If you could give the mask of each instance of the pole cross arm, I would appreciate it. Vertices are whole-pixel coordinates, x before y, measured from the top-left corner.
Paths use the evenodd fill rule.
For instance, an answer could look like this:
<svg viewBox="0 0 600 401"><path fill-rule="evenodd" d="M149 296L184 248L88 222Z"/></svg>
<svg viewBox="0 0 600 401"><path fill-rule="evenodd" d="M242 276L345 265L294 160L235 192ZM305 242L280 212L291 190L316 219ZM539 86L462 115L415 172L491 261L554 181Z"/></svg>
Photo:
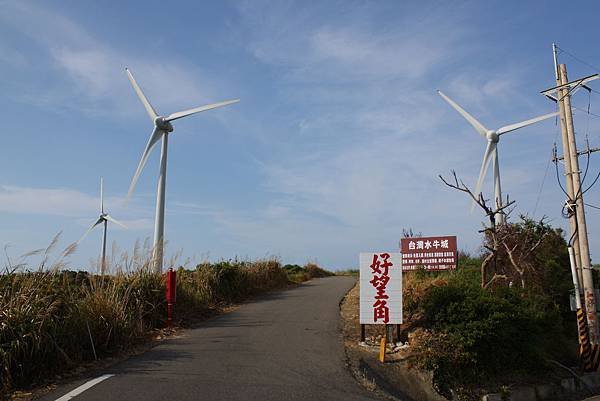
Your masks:
<svg viewBox="0 0 600 401"><path fill-rule="evenodd" d="M596 147L594 148L588 149L580 151L577 152L577 155L580 156L586 154L590 154L595 152L600 151L600 147ZM560 160L564 160L564 156L555 156L554 158L553 156L553 161Z"/></svg>
<svg viewBox="0 0 600 401"><path fill-rule="evenodd" d="M582 87L590 91L592 90L588 86L584 85L589 82L600 78L600 74L594 74L576 80L544 90L540 92L543 95L554 101L558 101L558 96L554 93L558 94L558 90L559 91L563 89L569 89L568 94L574 93L578 88Z"/></svg>

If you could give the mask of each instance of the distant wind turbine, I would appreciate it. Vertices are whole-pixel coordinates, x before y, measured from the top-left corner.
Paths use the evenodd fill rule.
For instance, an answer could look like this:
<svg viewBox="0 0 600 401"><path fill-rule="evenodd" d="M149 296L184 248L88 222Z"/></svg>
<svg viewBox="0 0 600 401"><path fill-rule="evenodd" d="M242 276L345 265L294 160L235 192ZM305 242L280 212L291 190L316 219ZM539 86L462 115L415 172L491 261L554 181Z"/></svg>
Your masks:
<svg viewBox="0 0 600 401"><path fill-rule="evenodd" d="M153 123L154 127L132 180L128 193L128 198L132 195L138 179L147 161L152 149L158 141L162 139L160 166L157 193L154 238L154 259L156 271L161 272L163 261L165 196L167 157L168 134L174 131L171 121L204 111L220 107L239 102L239 99L230 100L198 107L178 112L173 113L165 117L158 115L138 85L129 69L125 69L130 82L134 89L138 97L144 106L148 115Z"/></svg>
<svg viewBox="0 0 600 401"><path fill-rule="evenodd" d="M495 130L490 130L485 127L469 113L442 92L438 90L438 94L467 120L481 136L487 139L488 143L484 155L474 195L479 196L490 160L493 160L494 181L495 189L495 200L497 207L502 206L502 198L500 177L498 153L497 145L502 135L555 116L559 113L556 112L547 114L521 122L504 126ZM504 215L499 213L496 217L496 223L504 223Z"/></svg>
<svg viewBox="0 0 600 401"><path fill-rule="evenodd" d="M124 228L128 228L125 225L113 218L107 213L106 214L104 210L103 193L103 180L101 177L100 186L100 214L98 218L77 242L78 245L97 225L103 224L102 250L101 251L101 273L104 274L106 266L106 250L107 228L107 222L109 221L118 225Z"/></svg>

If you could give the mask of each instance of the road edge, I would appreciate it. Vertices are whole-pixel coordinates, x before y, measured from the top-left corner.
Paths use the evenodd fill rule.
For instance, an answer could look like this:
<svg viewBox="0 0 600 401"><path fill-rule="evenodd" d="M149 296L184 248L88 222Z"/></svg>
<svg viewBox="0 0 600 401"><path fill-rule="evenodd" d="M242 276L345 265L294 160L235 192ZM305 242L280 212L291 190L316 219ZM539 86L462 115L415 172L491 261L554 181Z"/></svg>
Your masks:
<svg viewBox="0 0 600 401"><path fill-rule="evenodd" d="M344 348L346 364L354 378L363 386L371 391L375 391L390 400L414 401L448 401L436 392L431 384L431 376L414 368L407 367L408 360L402 362L395 358L396 363L387 363L383 366L378 360L378 354L360 346L358 315L359 309L359 280L345 295L340 302L340 324L342 332L342 341Z"/></svg>
<svg viewBox="0 0 600 401"><path fill-rule="evenodd" d="M299 282L290 282L284 287L275 289L256 295L233 304L219 306L202 315L192 318L185 324L167 328L152 329L145 338L128 350L117 353L113 356L101 358L96 361L89 361L49 378L39 385L30 389L13 391L7 395L6 401L36 401L59 387L93 378L102 372L133 357L142 355L167 341L185 336L185 333L203 323L233 312L245 304L258 300L273 293L289 291L311 282L314 278ZM0 401L4 400L4 395L0 394Z"/></svg>

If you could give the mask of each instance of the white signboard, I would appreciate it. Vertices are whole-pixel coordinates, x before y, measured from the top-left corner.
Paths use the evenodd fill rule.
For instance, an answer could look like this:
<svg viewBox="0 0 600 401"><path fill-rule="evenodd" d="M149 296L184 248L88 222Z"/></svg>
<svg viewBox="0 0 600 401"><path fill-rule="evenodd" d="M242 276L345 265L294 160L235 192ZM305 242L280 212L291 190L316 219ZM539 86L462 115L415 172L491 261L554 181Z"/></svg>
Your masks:
<svg viewBox="0 0 600 401"><path fill-rule="evenodd" d="M360 324L402 324L402 253L376 252L378 253L360 253Z"/></svg>

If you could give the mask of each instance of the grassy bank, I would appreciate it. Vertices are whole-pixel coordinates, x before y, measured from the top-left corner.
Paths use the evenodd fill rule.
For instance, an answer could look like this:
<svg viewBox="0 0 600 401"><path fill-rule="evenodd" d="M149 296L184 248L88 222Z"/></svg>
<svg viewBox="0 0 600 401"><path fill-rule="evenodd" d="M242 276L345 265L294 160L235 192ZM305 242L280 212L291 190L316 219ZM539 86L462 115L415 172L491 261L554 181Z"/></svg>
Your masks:
<svg viewBox="0 0 600 401"><path fill-rule="evenodd" d="M130 347L147 339L150 331L164 326L166 313L164 296L165 276L152 272L147 261L139 264L129 264L126 270L103 276L65 270L65 266L60 263L48 270L42 268L34 272L9 272L0 276L0 395L7 395L11 390L34 387L56 374L75 367L83 362L95 359L94 351L98 358L117 354ZM222 307L265 292L286 287L289 283L302 281L328 273L316 266L310 264L292 273L275 259L252 261L224 261L216 263L202 263L192 270L178 269L176 317L179 322L213 313Z"/></svg>

